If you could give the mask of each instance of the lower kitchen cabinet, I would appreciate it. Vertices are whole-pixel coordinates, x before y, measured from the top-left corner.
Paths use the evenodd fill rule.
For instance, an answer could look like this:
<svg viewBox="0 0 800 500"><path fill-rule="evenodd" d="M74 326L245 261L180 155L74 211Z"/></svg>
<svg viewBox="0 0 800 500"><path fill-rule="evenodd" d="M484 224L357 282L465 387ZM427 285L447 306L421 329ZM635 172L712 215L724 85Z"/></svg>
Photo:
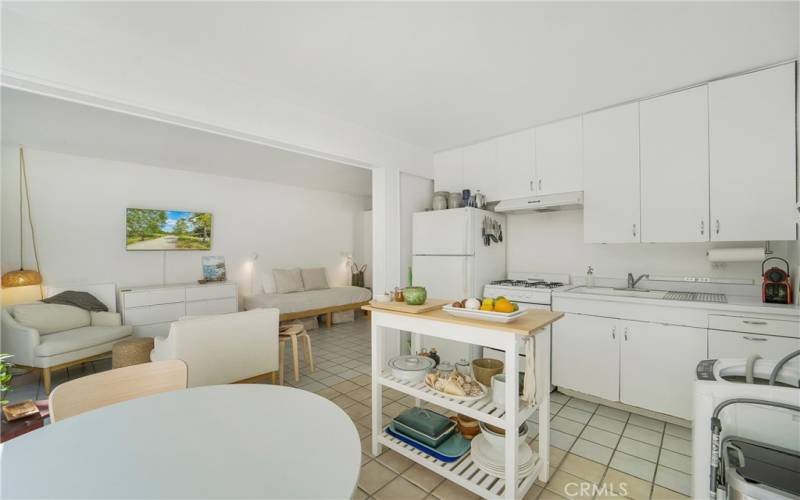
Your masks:
<svg viewBox="0 0 800 500"><path fill-rule="evenodd" d="M620 331L618 327L619 320L578 314L566 313L563 318L553 324L552 337L552 381L554 385L593 395L614 401L619 400L620 352L618 339Z"/></svg>
<svg viewBox="0 0 800 500"><path fill-rule="evenodd" d="M687 419L692 418L693 385L697 363L707 357L707 329L566 313L563 318L553 324L552 360L552 380L554 385L570 389L612 401L620 401L630 405Z"/></svg>
<svg viewBox="0 0 800 500"><path fill-rule="evenodd" d="M692 418L693 384L695 377L695 369L699 361L706 359L707 347L706 329L632 321L619 322L622 329L620 364L620 400L624 403L639 407L688 419Z"/></svg>
<svg viewBox="0 0 800 500"><path fill-rule="evenodd" d="M762 359L777 360L800 348L800 338L794 338L750 333L714 330L712 329L708 331L709 359L737 358L742 359L746 358L753 354L759 355ZM800 360L796 359L792 363L800 365Z"/></svg>

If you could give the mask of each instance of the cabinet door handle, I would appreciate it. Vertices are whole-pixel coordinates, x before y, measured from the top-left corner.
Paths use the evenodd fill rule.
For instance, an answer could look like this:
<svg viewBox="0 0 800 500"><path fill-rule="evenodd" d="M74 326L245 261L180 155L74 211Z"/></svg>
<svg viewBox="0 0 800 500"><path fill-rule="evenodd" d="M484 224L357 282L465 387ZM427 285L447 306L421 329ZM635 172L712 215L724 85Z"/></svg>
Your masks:
<svg viewBox="0 0 800 500"><path fill-rule="evenodd" d="M700 225L700 234L703 235L704 235L705 229L705 225L704 220L701 220Z"/></svg>
<svg viewBox="0 0 800 500"><path fill-rule="evenodd" d="M720 232L720 223L719 219L716 219L715 222L715 233L718 235Z"/></svg>
<svg viewBox="0 0 800 500"><path fill-rule="evenodd" d="M612 327L612 339L615 339L616 337L616 326Z"/></svg>
<svg viewBox="0 0 800 500"><path fill-rule="evenodd" d="M765 342L769 340L767 338L759 337L753 337L745 335L744 334L743 338L750 341L754 341Z"/></svg>
<svg viewBox="0 0 800 500"><path fill-rule="evenodd" d="M624 332L624 340L627 341L628 339L628 335L629 331L628 327L625 327Z"/></svg>
<svg viewBox="0 0 800 500"><path fill-rule="evenodd" d="M530 180L529 185L529 189L532 193L534 190L534 181L532 180Z"/></svg>
<svg viewBox="0 0 800 500"><path fill-rule="evenodd" d="M744 325L745 324L754 325L766 325L768 324L767 321L761 321L747 320L743 320Z"/></svg>
<svg viewBox="0 0 800 500"><path fill-rule="evenodd" d="M637 233L637 225L634 223L632 226L632 233L633 237L636 237Z"/></svg>
<svg viewBox="0 0 800 500"><path fill-rule="evenodd" d="M542 189L542 180L540 177L538 180L538 190L541 191Z"/></svg>

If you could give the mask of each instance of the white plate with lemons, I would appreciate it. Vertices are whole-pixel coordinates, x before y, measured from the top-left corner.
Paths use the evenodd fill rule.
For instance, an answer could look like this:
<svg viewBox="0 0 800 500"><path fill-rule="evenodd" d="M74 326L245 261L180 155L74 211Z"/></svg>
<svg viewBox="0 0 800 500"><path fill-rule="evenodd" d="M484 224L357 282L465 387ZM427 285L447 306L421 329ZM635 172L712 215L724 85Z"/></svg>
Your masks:
<svg viewBox="0 0 800 500"><path fill-rule="evenodd" d="M484 310L476 309L458 308L451 305L445 305L442 309L447 313L454 316L463 318L483 320L501 323L509 323L525 315L528 311L522 310L507 313Z"/></svg>

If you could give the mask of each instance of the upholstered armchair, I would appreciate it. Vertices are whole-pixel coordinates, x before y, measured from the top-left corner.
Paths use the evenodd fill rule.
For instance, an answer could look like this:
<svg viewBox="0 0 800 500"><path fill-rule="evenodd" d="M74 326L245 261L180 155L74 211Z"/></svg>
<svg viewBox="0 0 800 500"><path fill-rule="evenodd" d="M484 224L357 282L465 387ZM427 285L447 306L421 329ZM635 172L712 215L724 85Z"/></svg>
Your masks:
<svg viewBox="0 0 800 500"><path fill-rule="evenodd" d="M156 337L151 361L174 359L184 360L188 368L188 387L250 381L270 373L274 383L278 368L279 309L269 308L227 314L195 317L172 323L167 337Z"/></svg>

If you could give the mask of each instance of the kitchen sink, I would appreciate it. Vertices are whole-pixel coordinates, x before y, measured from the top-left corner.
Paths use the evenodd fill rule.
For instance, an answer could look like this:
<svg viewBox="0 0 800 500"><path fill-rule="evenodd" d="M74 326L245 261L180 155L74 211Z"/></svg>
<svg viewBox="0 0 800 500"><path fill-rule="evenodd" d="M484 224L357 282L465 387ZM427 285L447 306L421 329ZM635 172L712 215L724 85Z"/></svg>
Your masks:
<svg viewBox="0 0 800 500"><path fill-rule="evenodd" d="M569 290L570 293L576 293L594 295L644 298L657 299L663 299L667 292L665 291L656 290L619 288L603 287L590 287L580 286Z"/></svg>

